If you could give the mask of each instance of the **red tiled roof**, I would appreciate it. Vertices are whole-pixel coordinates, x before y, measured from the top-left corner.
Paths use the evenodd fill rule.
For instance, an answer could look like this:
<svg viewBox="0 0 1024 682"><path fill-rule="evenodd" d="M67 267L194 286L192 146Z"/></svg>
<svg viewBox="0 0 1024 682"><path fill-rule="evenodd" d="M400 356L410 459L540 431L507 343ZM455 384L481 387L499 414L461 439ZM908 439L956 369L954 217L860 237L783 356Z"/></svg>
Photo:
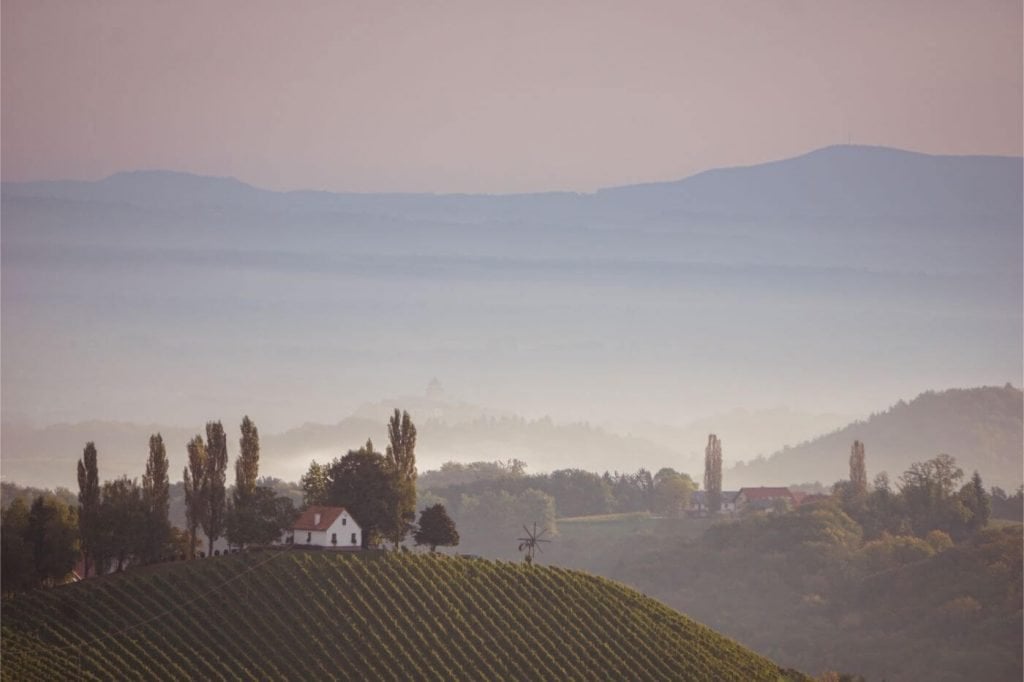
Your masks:
<svg viewBox="0 0 1024 682"><path fill-rule="evenodd" d="M309 506L302 514L293 526L293 530L318 531L326 531L330 526L345 510L343 507L313 506ZM315 523L316 514L320 514L320 524Z"/></svg>
<svg viewBox="0 0 1024 682"><path fill-rule="evenodd" d="M738 493L744 495L748 501L759 500L767 500L779 498L793 498L791 491L785 487L752 487L750 488L742 488Z"/></svg>

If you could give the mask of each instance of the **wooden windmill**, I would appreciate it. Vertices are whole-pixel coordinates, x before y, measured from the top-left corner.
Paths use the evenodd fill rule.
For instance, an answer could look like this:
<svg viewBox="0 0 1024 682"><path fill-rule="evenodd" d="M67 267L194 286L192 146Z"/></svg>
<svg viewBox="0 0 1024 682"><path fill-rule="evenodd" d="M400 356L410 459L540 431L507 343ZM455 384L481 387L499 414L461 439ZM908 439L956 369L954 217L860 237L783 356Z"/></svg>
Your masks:
<svg viewBox="0 0 1024 682"><path fill-rule="evenodd" d="M528 564L532 564L535 553L542 553L541 543L547 543L552 541L542 536L549 531L546 528L538 532L536 523L534 523L532 531L524 525L523 527L527 537L516 538L520 541L518 549L527 553L525 559Z"/></svg>

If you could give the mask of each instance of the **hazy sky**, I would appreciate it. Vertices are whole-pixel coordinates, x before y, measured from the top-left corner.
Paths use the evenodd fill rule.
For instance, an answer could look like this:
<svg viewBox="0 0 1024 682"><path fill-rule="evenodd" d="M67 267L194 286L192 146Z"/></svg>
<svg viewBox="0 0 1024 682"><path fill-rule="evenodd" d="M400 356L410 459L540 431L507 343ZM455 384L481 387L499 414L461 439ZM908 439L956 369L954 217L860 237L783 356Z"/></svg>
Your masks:
<svg viewBox="0 0 1024 682"><path fill-rule="evenodd" d="M679 177L710 167L761 162L848 140L939 153L1021 154L1022 143L1022 4L1014 1L712 2L284 2L4 1L2 19L2 168L4 180L96 179L120 170L156 167L231 176L268 188L498 192L549 189L578 189Z"/></svg>

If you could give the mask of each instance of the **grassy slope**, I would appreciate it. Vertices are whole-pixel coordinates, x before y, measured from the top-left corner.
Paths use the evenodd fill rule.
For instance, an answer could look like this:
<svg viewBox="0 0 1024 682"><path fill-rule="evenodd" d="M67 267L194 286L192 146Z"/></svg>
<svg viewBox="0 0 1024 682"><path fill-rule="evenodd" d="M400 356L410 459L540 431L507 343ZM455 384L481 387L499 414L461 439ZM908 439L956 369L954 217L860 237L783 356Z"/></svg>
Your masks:
<svg viewBox="0 0 1024 682"><path fill-rule="evenodd" d="M668 679L779 680L788 678L775 664L657 602L616 583L570 570L448 557L394 554L357 555L283 550L157 566L3 600L2 674L5 679L111 678L278 679Z"/></svg>

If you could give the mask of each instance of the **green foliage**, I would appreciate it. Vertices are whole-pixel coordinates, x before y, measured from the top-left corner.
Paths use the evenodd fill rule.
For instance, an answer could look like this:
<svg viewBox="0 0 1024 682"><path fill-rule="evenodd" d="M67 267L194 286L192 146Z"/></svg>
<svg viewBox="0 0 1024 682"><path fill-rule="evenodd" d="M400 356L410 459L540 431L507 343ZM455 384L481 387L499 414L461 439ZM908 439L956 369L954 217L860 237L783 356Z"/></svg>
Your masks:
<svg viewBox="0 0 1024 682"><path fill-rule="evenodd" d="M321 465L314 460L310 464L306 474L301 477L300 483L303 493L303 506L320 506L328 504L330 481L330 465Z"/></svg>
<svg viewBox="0 0 1024 682"><path fill-rule="evenodd" d="M585 515L595 510L606 512L614 509L614 499L607 483L597 474L579 469L554 470L549 477L546 492L561 503L559 513L565 516L578 516Z"/></svg>
<svg viewBox="0 0 1024 682"><path fill-rule="evenodd" d="M427 489L438 499L445 500L447 507L452 514L462 514L457 508L463 496L478 497L486 493L505 493L515 498L528 490L539 491L554 499L558 515L562 517L590 516L617 512L649 511L653 502L654 482L649 472L643 468L635 474L606 473L602 475L578 469L557 470L549 474L525 475L523 462L512 460L506 464L480 462L467 465L446 464L448 473L439 479L431 472L427 472L420 481L421 494ZM447 485L436 485L448 481L457 481Z"/></svg>
<svg viewBox="0 0 1024 682"><path fill-rule="evenodd" d="M341 506L347 509L361 528L364 547L374 546L380 542L384 532L393 520L397 496L391 471L383 454L374 451L372 441L367 441L366 445L358 450L351 450L344 456L331 464L328 475L329 482L327 503L332 506Z"/></svg>
<svg viewBox="0 0 1024 682"><path fill-rule="evenodd" d="M248 416L245 416L241 424L241 437L239 443L239 453L235 466L235 479L234 500L236 507L246 507L247 497L254 493L257 483L259 465L260 449L258 429Z"/></svg>
<svg viewBox="0 0 1024 682"><path fill-rule="evenodd" d="M854 491L859 494L864 494L867 490L867 479L864 444L859 440L855 440L851 448L851 452L849 462L849 481L852 485Z"/></svg>
<svg viewBox="0 0 1024 682"><path fill-rule="evenodd" d="M687 474L680 474L670 469L659 471L655 479L652 506L652 511L660 515L677 518L683 515L689 504L691 496L697 487Z"/></svg>
<svg viewBox="0 0 1024 682"><path fill-rule="evenodd" d="M267 545L280 540L283 531L291 527L296 518L296 511L292 500L286 496L278 496L272 488L257 485L247 497L245 506L239 506L233 501L229 507L226 519L226 537L231 545L241 547L252 544L259 545Z"/></svg>
<svg viewBox="0 0 1024 682"><path fill-rule="evenodd" d="M704 488L706 492L709 511L713 513L720 511L721 507L722 477L722 452L720 439L714 434L709 434L705 455Z"/></svg>
<svg viewBox="0 0 1024 682"><path fill-rule="evenodd" d="M134 479L123 476L112 481L103 482L102 491L102 501L100 514L102 534L101 549L97 555L97 566L101 572L105 571L107 560L113 561L117 571L122 570L133 559L138 559L142 553L142 548L146 546L146 515L140 487Z"/></svg>
<svg viewBox="0 0 1024 682"><path fill-rule="evenodd" d="M0 586L5 594L27 589L39 583L35 571L34 550L28 539L29 515L29 506L22 498L16 498L2 513L0 524Z"/></svg>
<svg viewBox="0 0 1024 682"><path fill-rule="evenodd" d="M970 481L961 488L959 495L959 501L969 513L969 517L966 523L967 529L971 532L976 532L987 525L991 516L991 500L983 485L980 474L975 470Z"/></svg>
<svg viewBox="0 0 1024 682"><path fill-rule="evenodd" d="M169 465L162 437L159 433L151 436L149 444L149 456L142 482L142 502L144 518L144 529L139 558L144 563L151 563L165 559L170 533L169 509L170 495L168 473Z"/></svg>
<svg viewBox="0 0 1024 682"><path fill-rule="evenodd" d="M79 504L79 532L85 565L84 569L87 576L99 547L101 529L99 524L100 504L100 484L98 471L97 452L93 442L88 442L84 449L82 459L78 460L77 471L79 490L78 498Z"/></svg>
<svg viewBox="0 0 1024 682"><path fill-rule="evenodd" d="M0 516L0 580L4 593L11 593L39 586L49 586L62 582L72 570L79 557L78 516L75 508L52 496L38 496L29 507L22 499L16 499Z"/></svg>
<svg viewBox="0 0 1024 682"><path fill-rule="evenodd" d="M26 539L33 549L35 576L42 585L51 585L64 580L73 568L80 555L78 543L78 521L76 511L56 499L39 497L33 503L29 513Z"/></svg>
<svg viewBox="0 0 1024 682"><path fill-rule="evenodd" d="M197 532L203 518L206 505L204 500L207 451L206 445L200 435L196 435L187 445L188 463L183 472L184 494L187 529L190 537L189 546L189 558L194 558L197 539Z"/></svg>
<svg viewBox="0 0 1024 682"><path fill-rule="evenodd" d="M654 543L651 551L623 555L613 570L615 575L758 650L771 653L780 663L810 670L854 670L872 679L905 680L1016 679L1022 666L1020 653L1022 556L1020 528L980 530L955 546L948 532L932 528L923 539L910 533L882 533L862 542L860 526L842 508L838 497L802 506L789 513L761 514L712 526L702 538L688 542ZM879 485L870 495L901 497Z"/></svg>
<svg viewBox="0 0 1024 682"><path fill-rule="evenodd" d="M495 480L505 478L517 478L525 475L526 464L518 459L511 459L506 461L461 463L448 461L442 464L439 469L426 472L418 476L418 488L419 492L431 489Z"/></svg>
<svg viewBox="0 0 1024 682"><path fill-rule="evenodd" d="M990 499L991 509L991 518L1020 522L1024 521L1024 484L1017 489L1014 495L1008 495L1005 491L998 487L993 487L991 493Z"/></svg>
<svg viewBox="0 0 1024 682"><path fill-rule="evenodd" d="M400 413L396 408L389 421L388 428L389 444L386 449L385 457L388 469L392 479L393 493L386 523L381 529L383 535L397 546L403 541L415 519L417 470L415 460L416 428L407 412Z"/></svg>
<svg viewBox="0 0 1024 682"><path fill-rule="evenodd" d="M240 548L250 544L265 544L278 540L283 529L289 526L294 519L294 505L286 496L278 499L273 489L257 487L260 449L258 430L247 415L242 422L239 454L235 464L235 485L225 513L224 532L229 544Z"/></svg>
<svg viewBox="0 0 1024 682"><path fill-rule="evenodd" d="M497 680L502 679L680 679L754 682L810 679L795 671L789 671L642 594L602 578L568 570L450 557L389 552L360 555L295 551L245 553L195 562L180 562L70 586L60 591L41 591L3 601L3 679L239 679L379 679Z"/></svg>
<svg viewBox="0 0 1024 682"><path fill-rule="evenodd" d="M209 541L209 554L213 554L213 542L223 535L226 510L226 474L228 458L226 434L220 421L207 423L206 428L207 439L205 465L202 484L202 513L200 517L200 523Z"/></svg>
<svg viewBox="0 0 1024 682"><path fill-rule="evenodd" d="M459 535L454 522L450 517L443 504L436 504L421 511L418 527L414 535L416 544L429 546L432 553L436 550L437 546L455 546L459 544Z"/></svg>

